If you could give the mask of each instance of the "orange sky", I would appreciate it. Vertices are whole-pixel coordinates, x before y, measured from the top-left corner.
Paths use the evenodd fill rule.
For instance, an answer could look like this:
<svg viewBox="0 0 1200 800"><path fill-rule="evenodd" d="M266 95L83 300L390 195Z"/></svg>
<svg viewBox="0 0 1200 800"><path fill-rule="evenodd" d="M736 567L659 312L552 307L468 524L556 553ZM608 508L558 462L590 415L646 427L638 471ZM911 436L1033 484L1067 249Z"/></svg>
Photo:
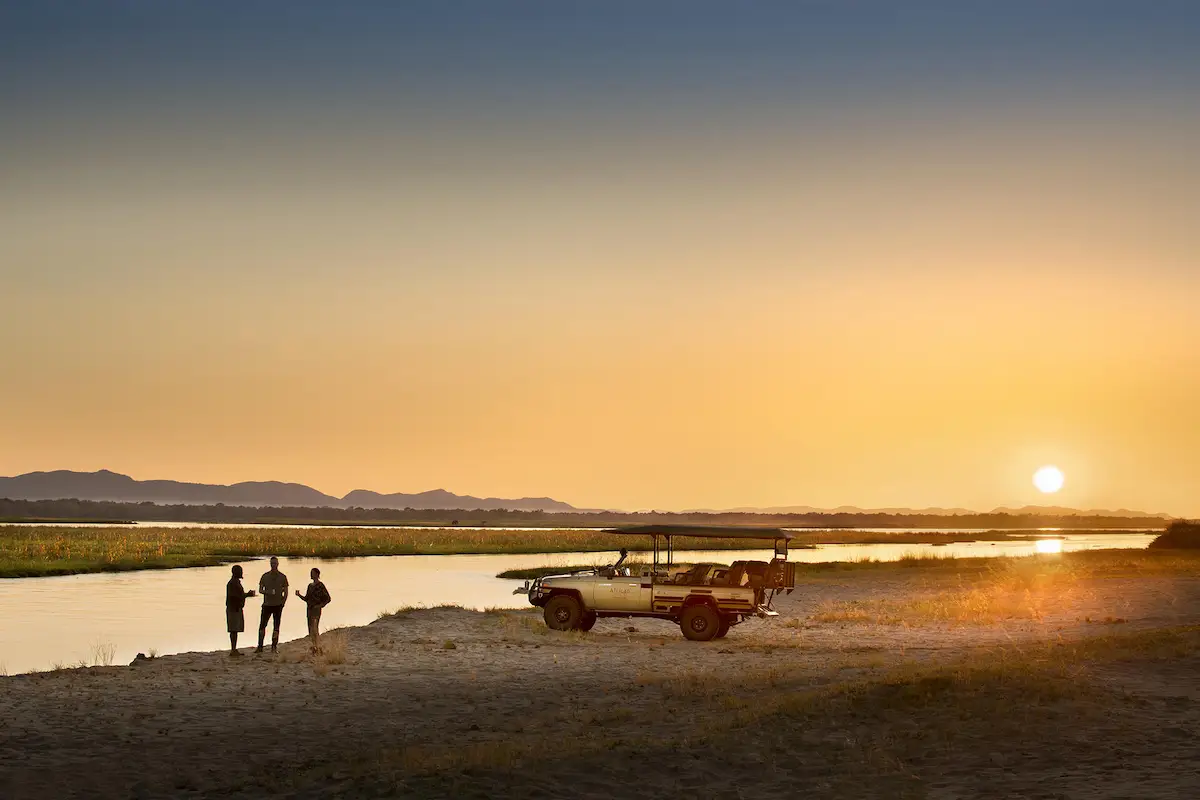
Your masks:
<svg viewBox="0 0 1200 800"><path fill-rule="evenodd" d="M1172 99L1110 105L1103 96L1061 106L1050 99L915 110L882 96L810 119L802 110L733 116L699 127L640 104L618 119L580 114L557 126L491 119L469 104L454 123L375 118L352 130L233 115L193 130L185 118L89 117L70 103L22 119L0 183L0 266L3 276L0 474L66 468L198 481L295 480L338 495L354 488L412 492L437 487L483 496L549 495L584 507L681 508L787 504L982 508L1038 502L1200 515L1200 328L1198 118ZM1049 500L1032 488L1031 474L1046 462L1066 471L1066 490Z"/></svg>

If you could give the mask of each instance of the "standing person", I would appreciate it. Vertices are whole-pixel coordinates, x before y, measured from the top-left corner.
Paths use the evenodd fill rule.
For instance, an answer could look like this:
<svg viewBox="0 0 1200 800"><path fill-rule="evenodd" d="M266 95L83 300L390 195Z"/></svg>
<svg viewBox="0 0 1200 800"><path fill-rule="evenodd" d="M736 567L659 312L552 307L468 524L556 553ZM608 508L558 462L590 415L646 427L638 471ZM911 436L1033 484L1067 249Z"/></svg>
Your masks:
<svg viewBox="0 0 1200 800"><path fill-rule="evenodd" d="M262 654L266 628L269 617L274 619L271 649L273 653L277 652L282 611L287 599L288 583L286 575L279 571L279 559L273 556L270 560L270 570L262 575L259 584L259 591L263 598L258 635L258 644L255 653Z"/></svg>
<svg viewBox="0 0 1200 800"><path fill-rule="evenodd" d="M295 592L298 597L307 604L307 617L308 627L311 643L311 649L314 654L319 653L319 626L322 609L331 602L331 597L326 587L320 579L320 569L313 567L310 574L312 581L307 589L307 594L301 594L299 590Z"/></svg>
<svg viewBox="0 0 1200 800"><path fill-rule="evenodd" d="M255 590L244 591L241 582L243 571L241 565L233 565L232 570L232 576L227 585L226 603L227 627L229 633L231 647L230 656L234 657L242 655L237 649L237 641L238 633L244 631L244 608L246 599L255 596Z"/></svg>

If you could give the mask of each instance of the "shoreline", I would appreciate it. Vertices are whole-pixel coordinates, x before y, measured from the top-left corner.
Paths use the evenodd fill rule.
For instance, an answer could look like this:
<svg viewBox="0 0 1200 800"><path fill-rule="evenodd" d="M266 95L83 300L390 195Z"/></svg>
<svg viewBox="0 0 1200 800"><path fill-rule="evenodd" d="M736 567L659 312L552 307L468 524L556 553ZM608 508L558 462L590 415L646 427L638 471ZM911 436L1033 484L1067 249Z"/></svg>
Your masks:
<svg viewBox="0 0 1200 800"><path fill-rule="evenodd" d="M233 659L222 651L180 653L118 666L31 673L0 678L6 702L0 712L0 791L10 798L101 796L361 797L614 796L613 775L638 774L643 797L701 790L709 796L785 796L801 784L815 798L925 796L1090 796L1104 792L1160 800L1193 794L1197 784L1188 732L1200 725L1200 703L1189 703L1200 658L1200 555L1098 551L1062 559L1017 559L985 569L959 563L928 571L875 565L807 574L802 589L777 601L779 618L747 621L718 642L688 643L675 625L655 620L601 619L590 634L549 632L535 610L476 612L452 608L408 609L364 625L325 631L329 654L313 658L304 638L281 642L279 654ZM1078 739L1083 722L1101 727L1106 734Z"/></svg>
<svg viewBox="0 0 1200 800"><path fill-rule="evenodd" d="M0 581L87 574L208 567L272 556L332 560L378 556L497 555L519 556L568 553L611 553L625 547L638 556L652 551L648 545L630 545L628 536L572 530L504 531L463 531L452 528L400 529L392 536L380 528L339 528L335 530L276 528L138 528L136 538L123 528L15 527L0 530ZM825 546L898 544L935 547L974 542L1024 542L1080 536L1149 535L1154 531L1094 530L1014 531L1001 530L938 532L898 531L894 533L824 529L796 533L789 546L793 550L810 550ZM766 549L748 546L745 540L699 540L683 549L719 553L724 551ZM113 558L113 547L124 547L129 554Z"/></svg>

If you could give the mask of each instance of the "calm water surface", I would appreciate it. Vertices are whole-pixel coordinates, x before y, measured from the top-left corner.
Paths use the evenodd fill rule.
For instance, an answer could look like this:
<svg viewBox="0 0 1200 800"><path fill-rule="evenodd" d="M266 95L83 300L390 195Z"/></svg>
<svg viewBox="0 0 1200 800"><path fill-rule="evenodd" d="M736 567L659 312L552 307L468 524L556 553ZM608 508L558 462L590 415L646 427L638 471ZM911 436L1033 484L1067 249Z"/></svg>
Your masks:
<svg viewBox="0 0 1200 800"><path fill-rule="evenodd" d="M291 528L314 529L389 529L412 530L449 529L473 531L538 531L557 530L580 531L599 531L605 528L548 525L540 526L525 526L415 525L393 524L361 525L349 524L331 525L327 524L243 523L169 521L155 522L82 523L69 522L0 522L1 527L137 528L204 529L268 529ZM916 532L937 533L969 532L973 530L993 530L993 528L973 528L966 526L945 528L866 528L862 527L846 528L801 528L785 527L784 530L812 533L816 531L886 533ZM1148 532L1161 532L1162 528L1089 528L1088 530L1135 533ZM1054 527L1008 529L1014 533L1056 532L1070 530Z"/></svg>
<svg viewBox="0 0 1200 800"><path fill-rule="evenodd" d="M223 602L230 566L0 580L0 670L16 673L93 660L93 645L110 644L116 648L114 663L129 663L138 652L163 654L228 648ZM310 567L318 565L334 600L323 613L323 628L369 623L381 612L404 606L453 603L476 609L491 607L528 608L528 599L511 591L523 582L495 578L500 571L524 567L611 563L616 553L562 553L522 555L384 556L335 560L281 559L281 569L289 578L292 590L306 588ZM789 559L800 562L849 561L868 557L886 561L923 553L963 557L1016 556L1036 553L1111 548L1146 548L1155 533L1061 534L1040 541L959 543L942 546L906 544L829 545L810 550L793 550ZM678 551L678 561L722 561L771 558L771 550L745 551ZM303 604L292 594L283 614L282 640L306 636ZM255 644L260 599L252 598L246 604L247 631L240 636L239 645ZM254 588L268 565L261 560L243 562L245 588Z"/></svg>

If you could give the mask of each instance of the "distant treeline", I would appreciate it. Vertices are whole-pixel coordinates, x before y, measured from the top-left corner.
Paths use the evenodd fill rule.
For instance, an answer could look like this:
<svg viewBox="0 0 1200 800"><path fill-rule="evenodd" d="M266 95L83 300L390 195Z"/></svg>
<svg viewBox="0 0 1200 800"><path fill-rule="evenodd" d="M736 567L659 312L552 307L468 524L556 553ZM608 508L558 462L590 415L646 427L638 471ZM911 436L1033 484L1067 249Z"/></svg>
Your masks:
<svg viewBox="0 0 1200 800"><path fill-rule="evenodd" d="M1083 515L1060 516L995 513L958 515L869 513L803 513L797 514L640 512L636 513L516 511L510 510L444 510L307 507L266 507L211 505L169 505L73 500L0 500L0 521L107 521L355 525L396 524L451 526L603 527L640 524L672 524L749 525L820 528L934 528L957 529L1023 529L1049 527L1076 529L1117 528L1166 528L1168 519Z"/></svg>

